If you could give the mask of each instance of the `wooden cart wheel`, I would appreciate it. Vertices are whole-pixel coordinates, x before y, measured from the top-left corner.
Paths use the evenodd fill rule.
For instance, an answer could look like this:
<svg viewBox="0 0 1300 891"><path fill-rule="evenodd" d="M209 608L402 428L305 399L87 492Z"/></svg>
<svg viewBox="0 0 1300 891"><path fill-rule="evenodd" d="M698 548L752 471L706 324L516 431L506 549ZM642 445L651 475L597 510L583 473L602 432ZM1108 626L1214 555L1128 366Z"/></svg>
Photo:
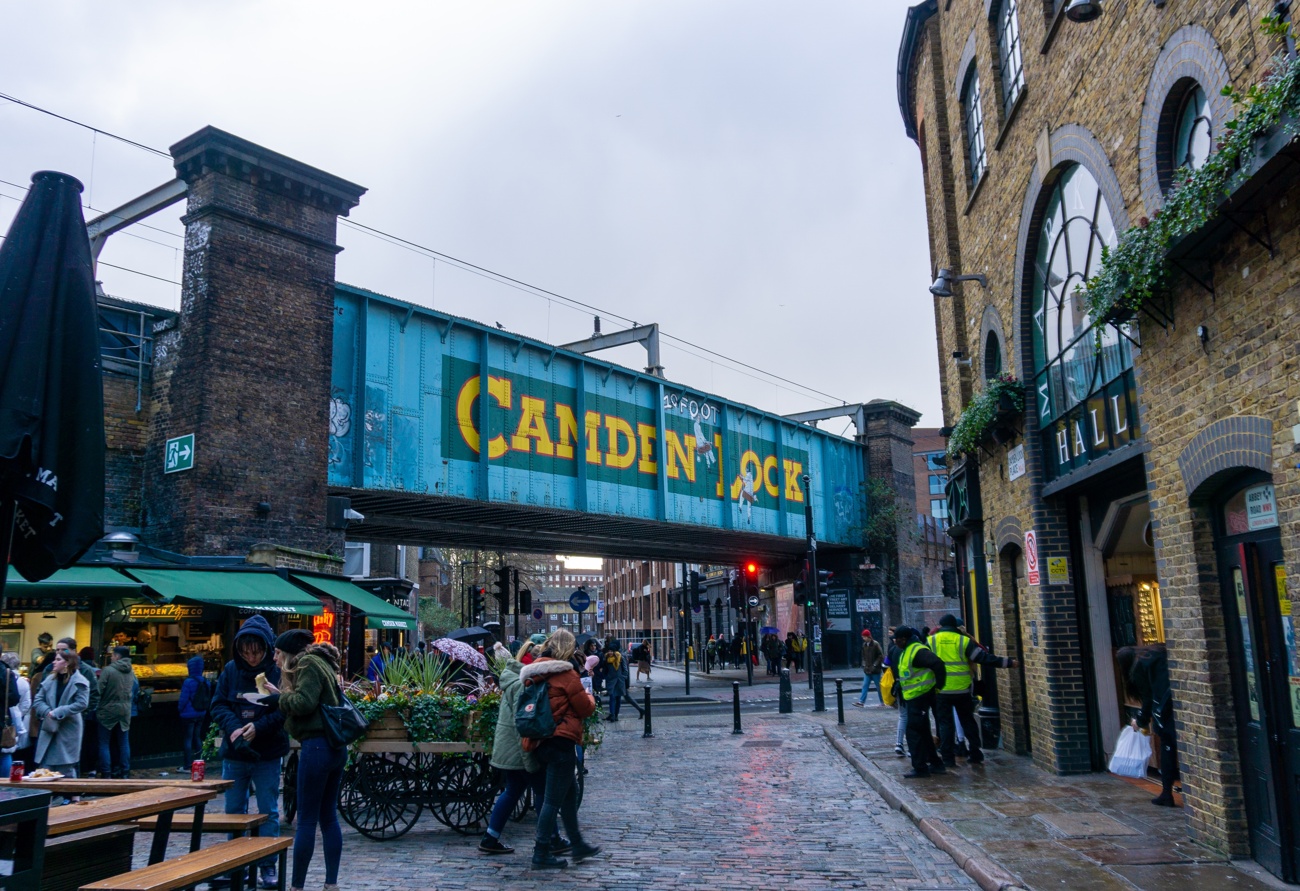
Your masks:
<svg viewBox="0 0 1300 891"><path fill-rule="evenodd" d="M292 750L285 761L282 773L281 785L283 822L288 823L293 823L297 810L297 784L299 755L297 750Z"/></svg>
<svg viewBox="0 0 1300 891"><path fill-rule="evenodd" d="M418 791L418 778L415 771L402 756L363 754L345 770L340 789L339 806L341 816L360 833L375 840L389 840L403 835L415 825L422 811L422 805Z"/></svg>
<svg viewBox="0 0 1300 891"><path fill-rule="evenodd" d="M481 753L456 757L436 756L441 762L437 771L437 786L431 786L428 805L435 818L460 834L470 835L482 828L494 802L494 786L488 755Z"/></svg>

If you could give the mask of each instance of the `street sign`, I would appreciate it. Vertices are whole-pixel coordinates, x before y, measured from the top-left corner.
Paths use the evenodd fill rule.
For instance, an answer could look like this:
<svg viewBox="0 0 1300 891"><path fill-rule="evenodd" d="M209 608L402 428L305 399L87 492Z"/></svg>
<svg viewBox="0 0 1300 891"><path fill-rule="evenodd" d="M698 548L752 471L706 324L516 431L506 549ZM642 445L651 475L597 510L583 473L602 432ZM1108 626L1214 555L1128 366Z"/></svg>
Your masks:
<svg viewBox="0 0 1300 891"><path fill-rule="evenodd" d="M570 596L568 603L575 611L580 612L586 611L591 606L591 596L585 591L580 589L575 591Z"/></svg>
<svg viewBox="0 0 1300 891"><path fill-rule="evenodd" d="M605 623L605 600L596 600L596 612L595 617L597 623Z"/></svg>
<svg viewBox="0 0 1300 891"><path fill-rule="evenodd" d="M1028 585L1038 586L1040 582L1039 558L1036 540L1036 533L1032 530L1026 530L1024 533L1025 555Z"/></svg>
<svg viewBox="0 0 1300 891"><path fill-rule="evenodd" d="M749 606L753 607L757 607L759 604L759 598L756 596L750 596L748 599Z"/></svg>
<svg viewBox="0 0 1300 891"><path fill-rule="evenodd" d="M165 442L165 460L164 473L172 473L192 469L194 465L194 453L195 437L193 433L178 437L169 439Z"/></svg>
<svg viewBox="0 0 1300 891"><path fill-rule="evenodd" d="M544 614L542 609L538 608L533 610L532 615L533 619L537 620L541 620Z"/></svg>

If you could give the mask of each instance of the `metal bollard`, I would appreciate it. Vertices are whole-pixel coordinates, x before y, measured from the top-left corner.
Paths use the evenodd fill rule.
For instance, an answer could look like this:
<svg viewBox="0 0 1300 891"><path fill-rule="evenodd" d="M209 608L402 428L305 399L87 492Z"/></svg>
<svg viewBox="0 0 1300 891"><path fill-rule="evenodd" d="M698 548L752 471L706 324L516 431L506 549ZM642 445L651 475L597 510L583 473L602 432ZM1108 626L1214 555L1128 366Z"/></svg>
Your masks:
<svg viewBox="0 0 1300 891"><path fill-rule="evenodd" d="M644 686L644 725L643 738L653 738L651 708L651 688L648 684Z"/></svg>
<svg viewBox="0 0 1300 891"><path fill-rule="evenodd" d="M741 719L740 700L739 691L740 685L739 681L733 681L733 735L742 734Z"/></svg>
<svg viewBox="0 0 1300 891"><path fill-rule="evenodd" d="M845 724L843 689L843 678L835 678L836 690L838 718L837 724Z"/></svg>
<svg viewBox="0 0 1300 891"><path fill-rule="evenodd" d="M789 668L782 668L780 672L780 678L779 713L784 714L792 713L793 709L792 689Z"/></svg>

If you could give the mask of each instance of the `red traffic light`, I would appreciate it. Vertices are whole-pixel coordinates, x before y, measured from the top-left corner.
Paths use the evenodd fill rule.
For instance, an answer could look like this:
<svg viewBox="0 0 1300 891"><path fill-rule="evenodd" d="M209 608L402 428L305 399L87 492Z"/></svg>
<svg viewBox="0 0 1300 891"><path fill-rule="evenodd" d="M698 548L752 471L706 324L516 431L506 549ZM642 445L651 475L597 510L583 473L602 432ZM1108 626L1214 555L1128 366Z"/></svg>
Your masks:
<svg viewBox="0 0 1300 891"><path fill-rule="evenodd" d="M746 564L746 574L750 576L756 576L758 567L755 563L751 562Z"/></svg>

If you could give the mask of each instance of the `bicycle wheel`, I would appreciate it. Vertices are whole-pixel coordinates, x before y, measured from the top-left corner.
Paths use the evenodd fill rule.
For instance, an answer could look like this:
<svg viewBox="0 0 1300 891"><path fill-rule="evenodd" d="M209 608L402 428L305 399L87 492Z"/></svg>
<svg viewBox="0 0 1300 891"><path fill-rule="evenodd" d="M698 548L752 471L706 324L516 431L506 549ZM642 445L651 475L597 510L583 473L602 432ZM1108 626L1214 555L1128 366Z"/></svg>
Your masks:
<svg viewBox="0 0 1300 891"><path fill-rule="evenodd" d="M339 814L362 835L377 840L395 839L409 831L419 818L422 808L417 792L418 780L415 770L398 756L393 758L374 755L363 755L345 771L339 794Z"/></svg>
<svg viewBox="0 0 1300 891"><path fill-rule="evenodd" d="M297 750L292 750L286 759L282 772L281 785L283 822L292 823L296 817L297 805L297 784L299 755Z"/></svg>
<svg viewBox="0 0 1300 891"><path fill-rule="evenodd" d="M428 805L435 818L460 834L471 835L483 826L494 802L492 777L488 758L484 753L469 756L441 757L437 772L438 785L431 789Z"/></svg>

